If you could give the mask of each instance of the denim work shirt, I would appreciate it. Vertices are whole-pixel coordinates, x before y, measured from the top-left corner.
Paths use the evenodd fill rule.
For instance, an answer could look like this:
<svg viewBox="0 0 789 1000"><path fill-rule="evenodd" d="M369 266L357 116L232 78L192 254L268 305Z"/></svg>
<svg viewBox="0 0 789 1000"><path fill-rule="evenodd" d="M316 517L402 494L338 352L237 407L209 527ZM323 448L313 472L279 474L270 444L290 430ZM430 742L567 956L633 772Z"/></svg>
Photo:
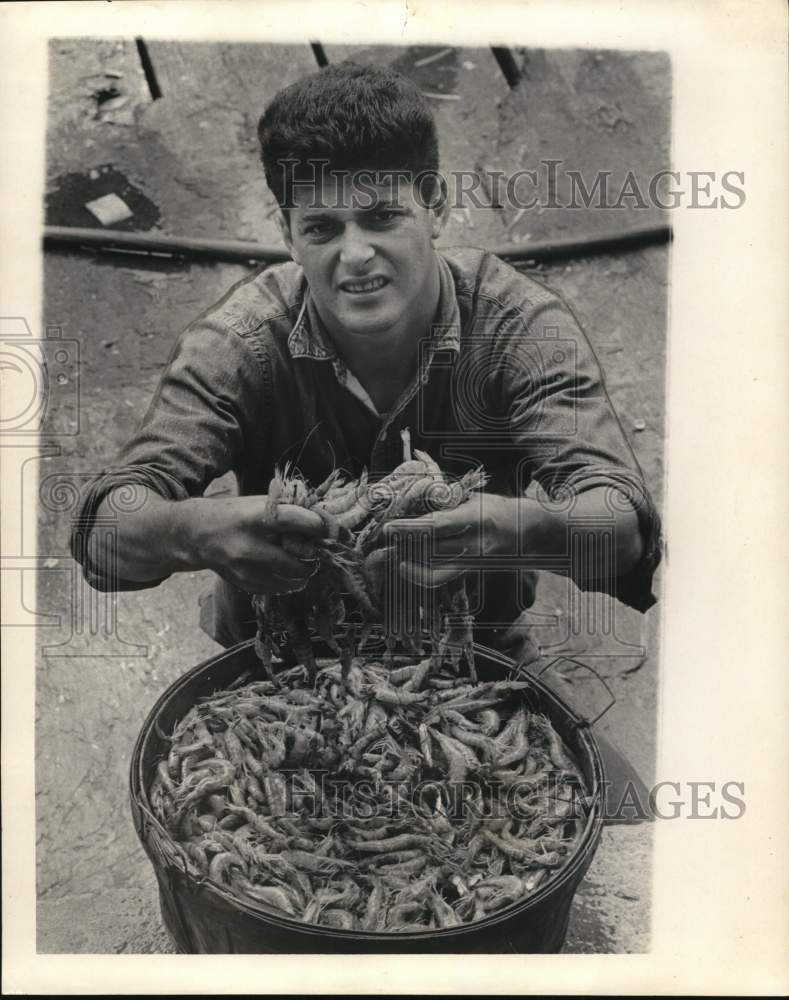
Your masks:
<svg viewBox="0 0 789 1000"><path fill-rule="evenodd" d="M637 512L645 552L638 565L618 579L610 566L601 578L584 584L585 589L606 592L642 612L654 604L651 579L660 558L660 522L634 456L604 388L599 364L573 313L556 294L486 251L465 248L438 253L441 295L431 334L421 345L417 373L388 414L379 414L367 393L333 347L314 306L302 269L292 262L266 268L241 281L179 336L145 419L112 465L85 488L71 548L94 589L141 589L162 583L108 579L90 560L84 543L104 495L119 484L142 484L172 501L201 496L213 480L233 470L240 495L266 494L275 466L292 460L308 481L316 484L337 467L355 479L367 467L371 480L392 470L402 459L401 429L410 429L412 446L428 452L453 477L481 464L490 477L487 490L521 496L531 483L555 503L570 505L574 493L607 486L613 511L625 493ZM479 576L477 623L497 623L502 632L534 598L534 566L527 559ZM219 642L227 646L255 635L250 596L219 579L213 602L204 603L201 624ZM568 531L568 554L547 568L566 569L574 544Z"/></svg>

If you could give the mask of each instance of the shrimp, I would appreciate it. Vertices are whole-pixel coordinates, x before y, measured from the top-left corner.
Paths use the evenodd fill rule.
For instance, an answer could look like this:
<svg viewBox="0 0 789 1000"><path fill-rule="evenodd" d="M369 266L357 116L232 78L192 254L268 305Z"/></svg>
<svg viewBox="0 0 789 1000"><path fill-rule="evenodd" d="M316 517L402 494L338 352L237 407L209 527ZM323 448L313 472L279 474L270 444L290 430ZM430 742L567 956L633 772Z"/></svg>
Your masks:
<svg viewBox="0 0 789 1000"><path fill-rule="evenodd" d="M429 768L433 768L433 762L429 729L425 723L420 723L418 729L420 747L425 763Z"/></svg>
<svg viewBox="0 0 789 1000"><path fill-rule="evenodd" d="M353 914L346 910L338 908L332 908L324 911L320 919L321 924L344 930L353 930L356 925L356 920Z"/></svg>
<svg viewBox="0 0 789 1000"><path fill-rule="evenodd" d="M483 829L480 835L504 854L525 862L530 865L536 865L546 867L554 867L561 863L559 855L555 852L538 853L529 847L523 847L512 841L503 839L490 830Z"/></svg>
<svg viewBox="0 0 789 1000"><path fill-rule="evenodd" d="M361 922L361 929L366 930L377 930L380 924L383 916L383 907L385 896L385 892L383 880L377 874L370 876L372 888L368 896L364 916Z"/></svg>
<svg viewBox="0 0 789 1000"><path fill-rule="evenodd" d="M399 685L412 677L420 664L418 663L408 663L403 665L388 672L388 679L389 683Z"/></svg>
<svg viewBox="0 0 789 1000"><path fill-rule="evenodd" d="M499 715L493 708L487 708L479 712L479 723L481 732L488 736L495 736L499 730L501 725L501 720Z"/></svg>
<svg viewBox="0 0 789 1000"><path fill-rule="evenodd" d="M387 687L383 685L377 685L373 691L373 698L383 704L393 706L405 706L422 703L428 698L429 693L425 691L412 691Z"/></svg>
<svg viewBox="0 0 789 1000"><path fill-rule="evenodd" d="M412 691L419 691L428 675L432 665L432 659L429 657L420 661L410 677L403 686L403 690Z"/></svg>
<svg viewBox="0 0 789 1000"><path fill-rule="evenodd" d="M378 854L360 858L357 863L358 868L366 870L369 869L376 871L384 867L392 865L398 865L424 857L424 852L420 849L407 849L409 850L394 851L383 854Z"/></svg>
<svg viewBox="0 0 789 1000"><path fill-rule="evenodd" d="M348 842L348 846L355 850L366 852L382 853L413 848L423 848L429 846L432 839L424 835L406 833L383 839Z"/></svg>
<svg viewBox="0 0 789 1000"><path fill-rule="evenodd" d="M428 897L428 903L436 918L438 925L443 928L459 926L461 921L454 909L446 901L440 894L433 892Z"/></svg>
<svg viewBox="0 0 789 1000"><path fill-rule="evenodd" d="M424 903L420 900L407 900L391 907L387 915L386 922L387 929L391 928L396 930L397 924L413 922L424 914Z"/></svg>
<svg viewBox="0 0 789 1000"><path fill-rule="evenodd" d="M176 786L172 778L168 760L161 760L157 766L157 773L163 787L172 797L176 792Z"/></svg>
<svg viewBox="0 0 789 1000"><path fill-rule="evenodd" d="M272 771L266 774L263 780L264 784L266 799L269 805L272 816L283 816L287 812L288 806L288 789L287 784L284 778L281 774Z"/></svg>
<svg viewBox="0 0 789 1000"><path fill-rule="evenodd" d="M478 771L480 767L480 761L468 746L432 728L431 733L439 743L449 768L448 777L450 784L459 785L464 782L470 770Z"/></svg>
<svg viewBox="0 0 789 1000"><path fill-rule="evenodd" d="M388 878L394 876L418 874L426 867L428 859L425 854L420 857L412 858L392 864L378 867L377 873Z"/></svg>
<svg viewBox="0 0 789 1000"><path fill-rule="evenodd" d="M253 900L292 916L296 915L295 900L284 888L270 885L264 886L255 885L247 879L236 878L234 885L238 887L244 895Z"/></svg>
<svg viewBox="0 0 789 1000"><path fill-rule="evenodd" d="M240 858L235 853L223 852L215 855L209 864L208 873L209 879L219 884L223 884L223 878L230 869L234 867L240 868L245 871L247 867Z"/></svg>
<svg viewBox="0 0 789 1000"><path fill-rule="evenodd" d="M341 869L354 868L350 862L337 858L330 858L310 852L299 850L286 850L280 856L282 860L305 871L318 874L331 874Z"/></svg>
<svg viewBox="0 0 789 1000"><path fill-rule="evenodd" d="M450 727L450 732L453 738L469 747L480 749L483 753L484 757L489 760L493 758L496 748L494 741L490 738L480 733L475 732L463 726L456 726Z"/></svg>

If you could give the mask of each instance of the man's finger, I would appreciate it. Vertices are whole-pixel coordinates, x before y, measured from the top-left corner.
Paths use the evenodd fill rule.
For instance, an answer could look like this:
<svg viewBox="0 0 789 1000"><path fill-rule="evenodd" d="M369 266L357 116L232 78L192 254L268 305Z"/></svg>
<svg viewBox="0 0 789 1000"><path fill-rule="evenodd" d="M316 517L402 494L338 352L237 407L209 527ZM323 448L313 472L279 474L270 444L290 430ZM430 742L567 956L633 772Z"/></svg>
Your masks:
<svg viewBox="0 0 789 1000"><path fill-rule="evenodd" d="M457 559L467 556L476 556L480 554L481 548L479 538L470 533L465 533L461 535L451 536L447 538L435 539L429 551L430 557L436 559Z"/></svg>
<svg viewBox="0 0 789 1000"><path fill-rule="evenodd" d="M383 528L383 539L387 542L396 543L401 536L411 533L428 534L433 530L433 515L423 515L418 517L395 519L386 523Z"/></svg>
<svg viewBox="0 0 789 1000"><path fill-rule="evenodd" d="M272 531L278 534L287 534L291 533L317 539L325 537L327 533L327 526L323 519L314 511L296 505L286 504L279 504L276 509L276 521Z"/></svg>
<svg viewBox="0 0 789 1000"><path fill-rule="evenodd" d="M482 514L482 508L480 498L472 497L454 509L437 511L432 514L434 535L437 539L458 536L466 536L470 533L479 531Z"/></svg>
<svg viewBox="0 0 789 1000"><path fill-rule="evenodd" d="M450 565L438 568L410 562L404 561L399 564L400 575L409 583L428 589L435 589L463 575L466 569L464 566Z"/></svg>
<svg viewBox="0 0 789 1000"><path fill-rule="evenodd" d="M271 573L286 580L306 580L315 571L317 560L305 560L289 554L280 548L273 546L265 559L265 564Z"/></svg>
<svg viewBox="0 0 789 1000"><path fill-rule="evenodd" d="M383 530L384 538L395 542L399 536L406 534L430 534L436 538L464 537L478 528L477 519L469 516L472 512L458 508L453 511L439 511L412 518L398 518L387 523Z"/></svg>

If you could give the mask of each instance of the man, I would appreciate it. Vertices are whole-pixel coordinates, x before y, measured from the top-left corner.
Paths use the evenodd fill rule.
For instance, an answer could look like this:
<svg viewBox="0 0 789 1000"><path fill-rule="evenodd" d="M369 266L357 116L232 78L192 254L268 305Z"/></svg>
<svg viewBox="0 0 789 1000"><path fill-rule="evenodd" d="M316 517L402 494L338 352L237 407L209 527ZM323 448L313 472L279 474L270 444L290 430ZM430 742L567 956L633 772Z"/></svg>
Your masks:
<svg viewBox="0 0 789 1000"><path fill-rule="evenodd" d="M316 565L287 554L264 522L265 494L275 466L290 460L315 484L336 467L355 477L366 467L374 479L400 464L402 429L452 476L482 463L490 478L485 493L453 511L427 516L433 547L429 564L402 561L401 573L416 584L434 587L470 565L496 570L483 573L477 620L483 640L527 659L523 629L513 623L534 597L533 571L540 566L567 573L583 588L607 591L642 611L652 604L651 577L659 558L657 514L604 389L596 360L573 315L557 296L484 251L469 249L438 253L434 246L446 214L445 187L439 176L435 125L416 87L395 72L343 64L329 67L279 93L260 119L259 136L266 179L281 207L281 232L294 262L264 269L238 284L181 335L142 425L111 468L87 489L73 549L92 585L102 590L153 587L174 572L212 569L219 579L214 602L203 605L203 626L227 646L255 634L250 595L299 589ZM325 530L318 514L285 504L280 511L279 530L317 540ZM87 556L92 520L109 509L117 520L117 554ZM209 482L231 470L236 474L239 496L204 498ZM135 484L135 504L114 504L114 489ZM573 549L589 554L591 545L606 558L570 558ZM395 521L386 533L396 542L403 526Z"/></svg>

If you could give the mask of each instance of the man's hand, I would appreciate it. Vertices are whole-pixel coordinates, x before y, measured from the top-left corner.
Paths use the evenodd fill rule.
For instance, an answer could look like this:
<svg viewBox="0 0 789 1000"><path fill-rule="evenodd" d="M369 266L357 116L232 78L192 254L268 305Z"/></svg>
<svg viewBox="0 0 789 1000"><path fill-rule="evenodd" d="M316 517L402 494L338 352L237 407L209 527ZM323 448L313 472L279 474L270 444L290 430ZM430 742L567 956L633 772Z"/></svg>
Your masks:
<svg viewBox="0 0 789 1000"><path fill-rule="evenodd" d="M425 535L430 563L426 564L404 560L399 563L400 575L417 585L432 588L443 585L469 569L463 558L489 557L494 564L496 556L505 555L511 557L518 553L520 520L523 516L523 508L518 499L480 492L453 510L435 512L418 518L395 520L384 527L384 535L395 544L408 534ZM499 630L485 640L521 665L527 665L539 657L539 651L529 636L529 626L524 613L507 628Z"/></svg>
<svg viewBox="0 0 789 1000"><path fill-rule="evenodd" d="M269 594L301 590L318 566L315 542L326 534L326 525L317 513L295 505L279 504L274 521L269 517L266 497L251 496L215 499L195 502L191 517L190 533L195 553L202 553L205 566L212 569L231 584L249 593Z"/></svg>
<svg viewBox="0 0 789 1000"><path fill-rule="evenodd" d="M515 555L518 550L520 500L493 494L479 493L454 509L438 511L416 518L394 520L384 527L384 537L391 542L401 542L406 535L424 536L427 543L429 563L425 564L405 560L400 563L400 572L404 578L417 585L430 588L441 586L468 570L468 564L463 563L463 558L490 557L493 561L497 555Z"/></svg>
<svg viewBox="0 0 789 1000"><path fill-rule="evenodd" d="M399 570L408 579L421 586L437 588L470 567L462 565L463 557L491 557L491 568L495 568L496 556L529 556L529 568L540 569L540 560L546 558L546 567L554 572L565 572L581 587L591 581L611 583L606 574L622 575L630 571L642 557L644 549L635 508L624 505L614 508L608 503L605 486L578 492L572 504L558 509L530 497L508 497L479 492L453 510L437 511L418 518L395 520L384 527L384 536L393 542L401 541L408 533L427 537L427 565L403 560ZM568 558L568 534L574 523L590 535L597 534L596 551L601 552L609 547L612 531L614 543L613 559L579 559L563 568L556 557Z"/></svg>
<svg viewBox="0 0 789 1000"><path fill-rule="evenodd" d="M112 568L119 578L142 582L157 581L175 572L211 569L230 583L248 593L271 594L301 589L317 567L316 541L326 535L325 523L317 513L294 505L280 504L272 518L266 496L198 498L175 501L166 499L141 487L143 502L134 510L117 513L117 552L113 553ZM109 502L106 497L98 512Z"/></svg>

